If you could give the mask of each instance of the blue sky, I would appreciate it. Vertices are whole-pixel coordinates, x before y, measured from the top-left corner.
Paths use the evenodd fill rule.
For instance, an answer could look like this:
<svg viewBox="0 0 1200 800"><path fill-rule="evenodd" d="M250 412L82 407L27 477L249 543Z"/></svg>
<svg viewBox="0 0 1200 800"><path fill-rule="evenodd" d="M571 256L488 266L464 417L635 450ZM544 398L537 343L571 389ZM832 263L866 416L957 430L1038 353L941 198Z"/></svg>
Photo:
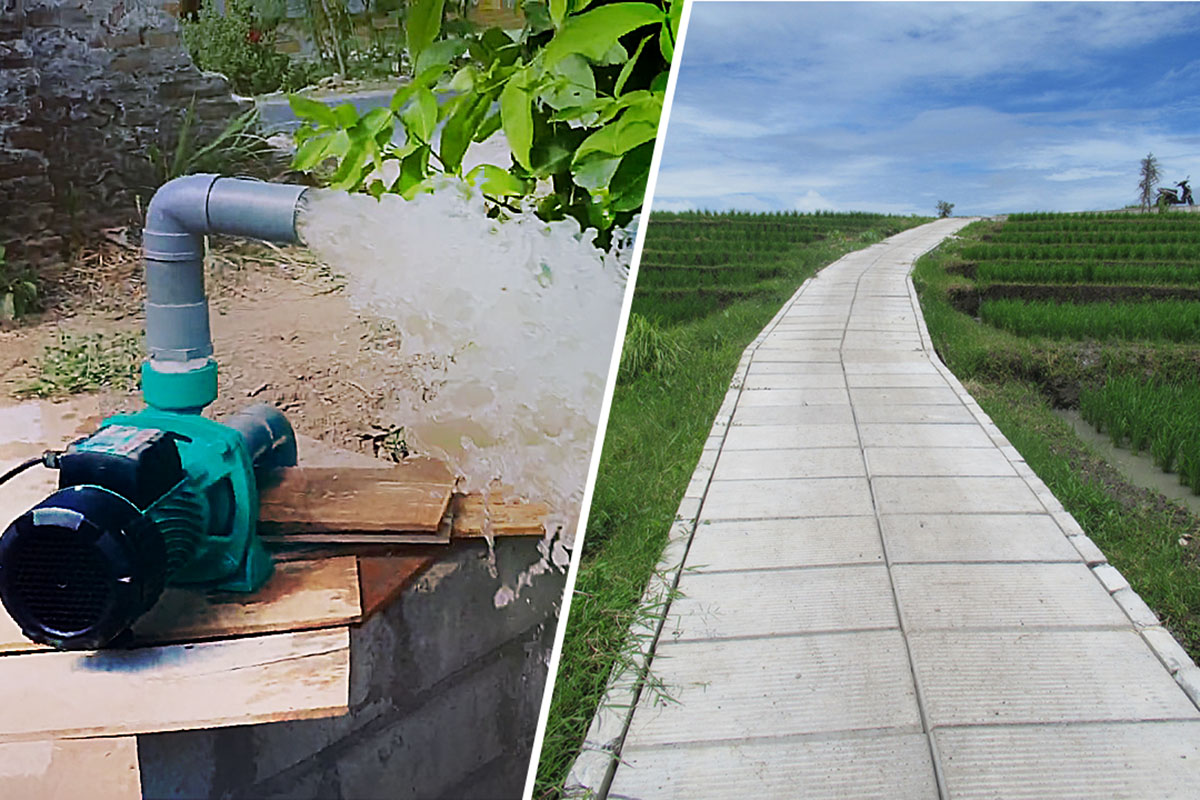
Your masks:
<svg viewBox="0 0 1200 800"><path fill-rule="evenodd" d="M698 1L693 6L653 204L654 209L851 210L931 214L941 198L954 203L956 216L1028 210L1090 210L1116 208L1135 202L1139 162L1151 150L1160 162L1166 184L1192 175L1200 186L1200 3L755 3Z"/></svg>

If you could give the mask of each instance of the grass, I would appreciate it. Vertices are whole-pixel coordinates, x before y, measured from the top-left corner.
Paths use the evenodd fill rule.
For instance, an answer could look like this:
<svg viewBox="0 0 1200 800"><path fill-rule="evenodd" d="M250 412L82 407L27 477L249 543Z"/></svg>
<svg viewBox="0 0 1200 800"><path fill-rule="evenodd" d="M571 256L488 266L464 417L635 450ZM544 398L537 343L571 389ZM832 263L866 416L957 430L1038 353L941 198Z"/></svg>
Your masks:
<svg viewBox="0 0 1200 800"><path fill-rule="evenodd" d="M654 215L650 221L625 346L628 356L618 377L538 771L534 798L557 798L614 669L624 663L629 627L648 613L639 601L656 568L677 509L742 352L805 278L845 253L927 220L866 215L719 215L696 213ZM715 265L731 263L730 273L715 272L704 286L678 276L669 265L685 261L693 253ZM744 279L747 269L762 268L753 281ZM736 279L735 286L723 286L725 274ZM755 251L764 245L769 258Z"/></svg>
<svg viewBox="0 0 1200 800"><path fill-rule="evenodd" d="M46 347L39 362L38 376L16 390L19 396L47 398L63 396L106 388L129 390L137 387L143 350L141 336L125 332L110 334L60 334L58 341Z"/></svg>
<svg viewBox="0 0 1200 800"><path fill-rule="evenodd" d="M1039 336L1074 339L1166 340L1180 342L1194 342L1200 339L1200 302L1166 300L1113 303L1060 303L1049 301L1030 301L1019 299L984 300L979 309L981 321L1023 337Z"/></svg>
<svg viewBox="0 0 1200 800"><path fill-rule="evenodd" d="M1076 397L1089 397L1106 382L1117 392L1137 384L1152 384L1196 372L1197 343L1150 345L1118 341L1105 343L1035 341L980 323L955 309L950 300L950 291L970 284L963 277L946 272L946 267L962 262L964 243L950 242L916 262L914 277L926 322L938 353L1049 488L1192 655L1200 658L1200 552L1193 537L1200 533L1200 519L1153 492L1133 486L1077 437L1066 422L1054 415L1050 396L1061 398L1061 385L1073 385ZM976 223L959 233L967 241L995 231L994 223Z"/></svg>

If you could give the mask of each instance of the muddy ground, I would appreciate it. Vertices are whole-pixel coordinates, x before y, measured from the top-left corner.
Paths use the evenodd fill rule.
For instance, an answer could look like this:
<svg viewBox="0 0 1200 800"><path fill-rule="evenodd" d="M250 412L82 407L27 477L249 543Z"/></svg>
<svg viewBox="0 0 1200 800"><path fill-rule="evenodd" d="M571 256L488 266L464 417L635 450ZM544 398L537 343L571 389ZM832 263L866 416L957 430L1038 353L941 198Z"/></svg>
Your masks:
<svg viewBox="0 0 1200 800"><path fill-rule="evenodd" d="M279 248L220 239L212 241L207 266L208 290L215 354L219 364L219 396L208 413L218 419L251 403L269 403L283 410L297 431L340 448L396 459L405 452L401 420L386 414L392 387L412 378L399 352L399 333L392 324L355 314L342 291L343 281L329 267L316 263L305 248ZM128 230L108 231L103 241L81 248L71 262L54 267L45 272L43 311L18 323L0 323L0 405L19 402L44 369L44 351L64 334L103 334L106 343L142 333L144 294L140 250ZM102 414L135 410L142 405L139 392L108 387L99 391Z"/></svg>

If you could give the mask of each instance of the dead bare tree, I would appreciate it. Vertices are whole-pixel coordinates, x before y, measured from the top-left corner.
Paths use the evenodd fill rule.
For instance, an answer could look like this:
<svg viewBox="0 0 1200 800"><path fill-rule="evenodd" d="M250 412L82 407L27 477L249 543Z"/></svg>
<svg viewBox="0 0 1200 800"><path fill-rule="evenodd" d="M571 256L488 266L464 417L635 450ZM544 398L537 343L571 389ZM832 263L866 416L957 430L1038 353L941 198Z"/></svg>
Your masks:
<svg viewBox="0 0 1200 800"><path fill-rule="evenodd" d="M1160 179L1160 167L1158 162L1151 152L1140 162L1140 181L1138 185L1139 189L1140 203L1145 210L1149 210L1153 204L1155 187Z"/></svg>

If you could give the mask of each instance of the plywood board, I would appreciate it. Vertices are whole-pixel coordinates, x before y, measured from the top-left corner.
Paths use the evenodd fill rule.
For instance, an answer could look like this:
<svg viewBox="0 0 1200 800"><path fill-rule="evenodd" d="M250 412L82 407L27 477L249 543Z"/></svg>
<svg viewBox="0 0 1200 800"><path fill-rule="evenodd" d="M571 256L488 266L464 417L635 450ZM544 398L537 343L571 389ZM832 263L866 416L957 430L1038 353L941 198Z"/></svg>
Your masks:
<svg viewBox="0 0 1200 800"><path fill-rule="evenodd" d="M315 561L298 561L278 563L270 580L259 592L252 594L223 593L210 594L198 589L169 587L151 610L136 622L134 629L137 642L142 645L330 627L352 623L362 619L356 559L348 554ZM0 608L0 653L50 649L25 639L16 623Z"/></svg>
<svg viewBox="0 0 1200 800"><path fill-rule="evenodd" d="M335 467L296 467L279 470L260 494L260 527L265 534L280 534L340 531L436 532L448 506L456 482L443 464L427 459L415 459L392 468Z"/></svg>
<svg viewBox="0 0 1200 800"><path fill-rule="evenodd" d="M261 723L336 715L348 709L349 633L346 627L203 643L85 653L41 652L0 656L0 741L106 736Z"/></svg>
<svg viewBox="0 0 1200 800"><path fill-rule="evenodd" d="M490 534L496 536L542 536L545 532L544 527L551 508L545 503L514 500L506 501L500 496L493 494L486 505L491 524ZM484 514L485 502L479 494L456 495L451 507L453 518L452 538L477 538L485 536Z"/></svg>
<svg viewBox="0 0 1200 800"><path fill-rule="evenodd" d="M46 740L0 744L0 798L36 798L40 800L76 800L80 798L95 798L99 800L141 800L141 789L136 737L115 737L94 739Z"/></svg>

